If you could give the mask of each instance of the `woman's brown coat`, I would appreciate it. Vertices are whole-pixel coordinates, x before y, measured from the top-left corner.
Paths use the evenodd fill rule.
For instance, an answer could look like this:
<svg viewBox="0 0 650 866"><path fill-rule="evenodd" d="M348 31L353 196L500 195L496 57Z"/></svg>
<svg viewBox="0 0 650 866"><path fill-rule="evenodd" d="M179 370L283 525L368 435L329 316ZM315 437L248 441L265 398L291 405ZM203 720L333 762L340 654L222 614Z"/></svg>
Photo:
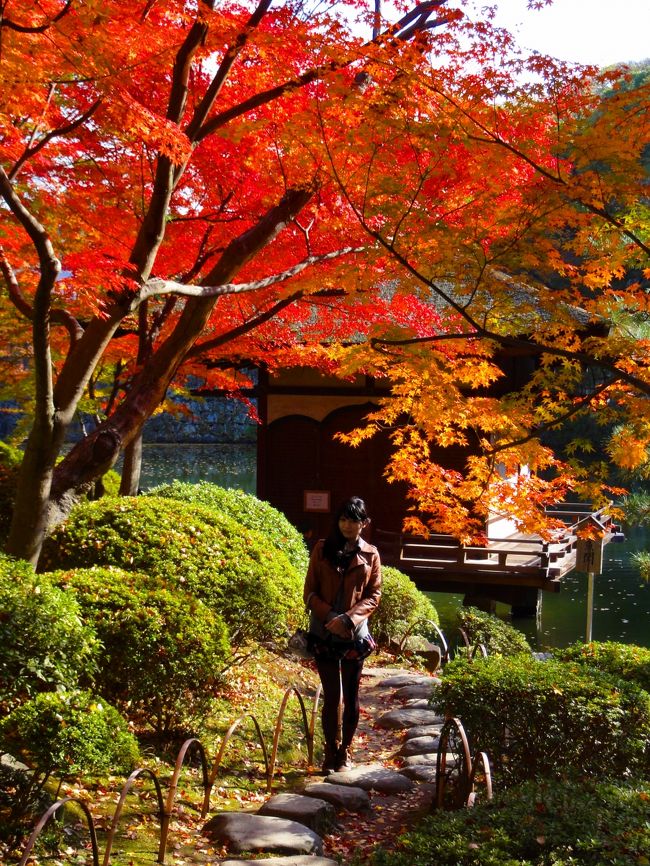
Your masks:
<svg viewBox="0 0 650 866"><path fill-rule="evenodd" d="M346 613L355 627L368 617L378 606L381 593L381 575L380 558L377 549L360 538L359 548L342 577L337 570L323 555L323 539L317 543L311 555L304 587L304 598L307 609L312 611L318 619L323 622L327 620L343 579L343 592L342 599L344 610L338 613Z"/></svg>

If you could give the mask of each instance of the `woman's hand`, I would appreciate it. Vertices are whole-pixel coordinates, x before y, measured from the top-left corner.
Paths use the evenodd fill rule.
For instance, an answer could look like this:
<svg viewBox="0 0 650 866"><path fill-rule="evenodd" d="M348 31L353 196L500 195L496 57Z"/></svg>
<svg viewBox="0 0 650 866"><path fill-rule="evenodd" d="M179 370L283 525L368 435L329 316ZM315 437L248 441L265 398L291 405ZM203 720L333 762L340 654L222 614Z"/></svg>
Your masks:
<svg viewBox="0 0 650 866"><path fill-rule="evenodd" d="M352 630L347 621L347 617L342 616L338 616L325 623L325 629L339 637L346 640L350 640L352 636Z"/></svg>

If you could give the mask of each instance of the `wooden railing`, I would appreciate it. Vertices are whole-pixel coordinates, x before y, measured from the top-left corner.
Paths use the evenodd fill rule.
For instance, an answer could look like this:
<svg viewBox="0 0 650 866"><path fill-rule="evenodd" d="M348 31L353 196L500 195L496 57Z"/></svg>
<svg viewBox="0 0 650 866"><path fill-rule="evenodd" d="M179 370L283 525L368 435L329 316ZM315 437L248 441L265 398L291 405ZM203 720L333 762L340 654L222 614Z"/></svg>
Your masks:
<svg viewBox="0 0 650 866"><path fill-rule="evenodd" d="M543 540L539 536L516 534L503 538L488 538L484 545L462 545L450 535L432 534L427 538L376 529L373 538L379 549L385 564L394 566L414 576L438 573L461 577L487 579L492 576L499 582L524 578L531 579L541 585L555 583L575 567L579 526L586 518L595 520L604 527L603 543L609 543L617 529L606 514L605 509L590 510L586 504L568 504L548 513L565 524L566 528L559 531L552 541Z"/></svg>

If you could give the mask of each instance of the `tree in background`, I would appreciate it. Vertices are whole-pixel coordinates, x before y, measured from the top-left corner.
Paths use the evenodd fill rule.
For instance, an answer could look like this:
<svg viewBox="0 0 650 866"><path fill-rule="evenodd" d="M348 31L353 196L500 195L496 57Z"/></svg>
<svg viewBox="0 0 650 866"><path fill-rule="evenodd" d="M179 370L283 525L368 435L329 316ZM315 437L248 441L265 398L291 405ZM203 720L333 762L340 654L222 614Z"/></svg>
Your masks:
<svg viewBox="0 0 650 866"><path fill-rule="evenodd" d="M407 68L420 60L413 39L445 21L444 0L427 0L390 27L357 4L248 3L222 5L210 0L88 0L46 0L29 8L7 7L0 18L2 89L0 104L3 144L0 190L5 206L0 222L1 265L6 291L0 315L10 342L4 356L6 374L33 394L33 425L26 444L7 550L36 563L46 528L66 514L73 502L127 451L123 492L133 492L137 482L137 446L144 422L159 407L169 387L198 372L208 387L228 382L218 360L235 365L240 357L268 357L295 344L297 331L306 345L341 327L340 336L386 310L382 302L361 317L350 315L344 293L361 301L378 276L371 263L363 269L356 262L366 241L327 171L325 155L310 125L315 100L346 116L349 101L370 71L400 57ZM96 399L105 419L56 464L64 439L76 411ZM360 38L356 18L374 25L371 41Z"/></svg>
<svg viewBox="0 0 650 866"><path fill-rule="evenodd" d="M647 332L650 237L648 201L650 121L650 77L647 73L575 67L536 55L519 57L506 34L488 30L472 32L446 27L431 49L429 66L411 70L398 66L391 85L396 101L388 104L381 84L368 90L355 122L344 129L326 110L319 115L332 166L343 192L369 238L387 252L400 291L436 306L440 316L433 329L423 322L376 334L363 353L338 347L332 351L348 374L359 367L391 378L393 393L360 429L344 438L353 444L389 427L395 447L388 476L408 483L417 514L406 522L412 531L446 531L466 540L483 534L487 516L495 512L513 517L522 531L549 534L557 525L544 510L570 494L602 505L613 492L606 479L610 462L628 470L647 462L650 439L650 345ZM544 442L547 433L588 414L613 430L605 453L589 460L593 442L574 437L561 458ZM431 449L467 448L465 472L446 470ZM518 387L503 387L506 364L521 373Z"/></svg>

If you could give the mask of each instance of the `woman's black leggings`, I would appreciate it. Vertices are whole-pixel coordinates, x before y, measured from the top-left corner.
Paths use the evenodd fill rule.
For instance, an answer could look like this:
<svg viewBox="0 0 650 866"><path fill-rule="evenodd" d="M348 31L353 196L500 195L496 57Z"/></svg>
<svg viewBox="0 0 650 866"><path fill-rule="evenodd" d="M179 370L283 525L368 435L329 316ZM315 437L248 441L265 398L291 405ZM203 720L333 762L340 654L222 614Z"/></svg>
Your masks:
<svg viewBox="0 0 650 866"><path fill-rule="evenodd" d="M317 659L316 663L322 686L322 711L321 715L324 738L327 746L333 749L338 739L338 724L339 702L343 702L342 735L341 745L347 748L351 743L358 724L360 708L359 701L359 688L364 660L353 659L337 661Z"/></svg>

